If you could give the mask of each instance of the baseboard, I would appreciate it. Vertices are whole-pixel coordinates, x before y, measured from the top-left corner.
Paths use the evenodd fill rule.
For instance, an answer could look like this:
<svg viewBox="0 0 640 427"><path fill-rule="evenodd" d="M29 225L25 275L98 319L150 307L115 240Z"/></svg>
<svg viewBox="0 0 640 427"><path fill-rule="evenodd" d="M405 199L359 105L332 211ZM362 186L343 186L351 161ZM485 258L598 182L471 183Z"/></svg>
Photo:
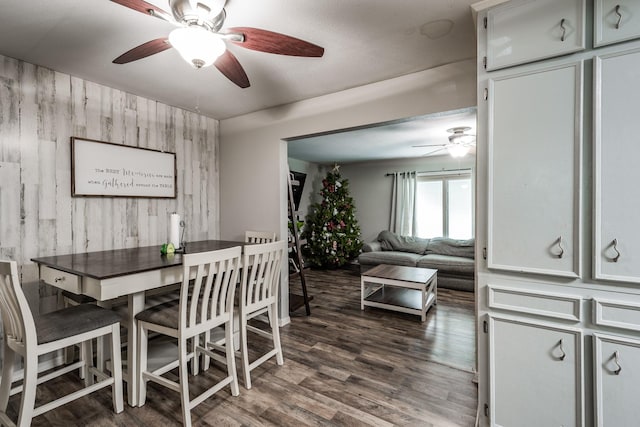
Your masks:
<svg viewBox="0 0 640 427"><path fill-rule="evenodd" d="M279 326L282 327L290 323L291 323L291 318L288 316L284 318L279 318L278 321Z"/></svg>

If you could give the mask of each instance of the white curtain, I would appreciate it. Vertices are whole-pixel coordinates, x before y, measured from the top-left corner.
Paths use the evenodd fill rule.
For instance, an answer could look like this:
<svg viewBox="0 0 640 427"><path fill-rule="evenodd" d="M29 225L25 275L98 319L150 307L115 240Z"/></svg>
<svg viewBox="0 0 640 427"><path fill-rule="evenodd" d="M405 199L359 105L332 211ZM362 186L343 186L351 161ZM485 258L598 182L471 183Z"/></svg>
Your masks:
<svg viewBox="0 0 640 427"><path fill-rule="evenodd" d="M397 172L393 174L393 185L391 205L391 216L389 230L399 235L415 237L416 227L416 208L417 172Z"/></svg>

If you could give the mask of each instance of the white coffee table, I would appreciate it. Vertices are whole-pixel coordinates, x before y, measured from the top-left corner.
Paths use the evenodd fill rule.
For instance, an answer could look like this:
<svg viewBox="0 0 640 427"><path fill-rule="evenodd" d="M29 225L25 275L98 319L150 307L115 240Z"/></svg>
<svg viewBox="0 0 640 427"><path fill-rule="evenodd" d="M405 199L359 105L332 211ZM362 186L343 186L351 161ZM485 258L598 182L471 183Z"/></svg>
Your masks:
<svg viewBox="0 0 640 427"><path fill-rule="evenodd" d="M423 323L426 319L426 314L430 307L437 303L437 270L432 269L381 264L367 271L361 275L361 310L368 306L412 314L420 315Z"/></svg>

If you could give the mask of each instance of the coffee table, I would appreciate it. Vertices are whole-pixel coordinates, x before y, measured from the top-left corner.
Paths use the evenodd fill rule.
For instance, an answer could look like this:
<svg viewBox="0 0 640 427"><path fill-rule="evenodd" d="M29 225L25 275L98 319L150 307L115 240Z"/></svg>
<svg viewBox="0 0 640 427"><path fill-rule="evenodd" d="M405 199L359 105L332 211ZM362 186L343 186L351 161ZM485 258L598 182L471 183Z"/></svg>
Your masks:
<svg viewBox="0 0 640 427"><path fill-rule="evenodd" d="M361 310L368 306L412 314L420 315L423 323L426 319L426 314L431 306L437 303L437 270L424 268L379 264L361 275Z"/></svg>

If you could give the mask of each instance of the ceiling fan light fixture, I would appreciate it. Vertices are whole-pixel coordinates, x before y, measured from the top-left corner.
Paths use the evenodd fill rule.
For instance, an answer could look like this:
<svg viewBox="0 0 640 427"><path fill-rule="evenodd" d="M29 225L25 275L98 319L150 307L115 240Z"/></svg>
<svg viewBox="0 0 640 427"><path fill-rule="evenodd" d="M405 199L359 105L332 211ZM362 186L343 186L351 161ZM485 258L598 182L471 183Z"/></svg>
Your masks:
<svg viewBox="0 0 640 427"><path fill-rule="evenodd" d="M468 153L470 149L470 145L461 144L455 143L457 144L451 144L446 147L448 152L451 156L455 158L459 158L463 157Z"/></svg>
<svg viewBox="0 0 640 427"><path fill-rule="evenodd" d="M460 158L465 156L470 150L471 146L475 145L475 136L464 133L472 129L469 127L455 127L447 130L451 134L448 138L449 142L446 146L448 153L455 158Z"/></svg>
<svg viewBox="0 0 640 427"><path fill-rule="evenodd" d="M177 49L181 56L190 64L196 68L206 67L212 65L219 56L223 54L226 48L224 41L215 34L199 26L191 26L174 29L169 35L169 41L172 46Z"/></svg>

